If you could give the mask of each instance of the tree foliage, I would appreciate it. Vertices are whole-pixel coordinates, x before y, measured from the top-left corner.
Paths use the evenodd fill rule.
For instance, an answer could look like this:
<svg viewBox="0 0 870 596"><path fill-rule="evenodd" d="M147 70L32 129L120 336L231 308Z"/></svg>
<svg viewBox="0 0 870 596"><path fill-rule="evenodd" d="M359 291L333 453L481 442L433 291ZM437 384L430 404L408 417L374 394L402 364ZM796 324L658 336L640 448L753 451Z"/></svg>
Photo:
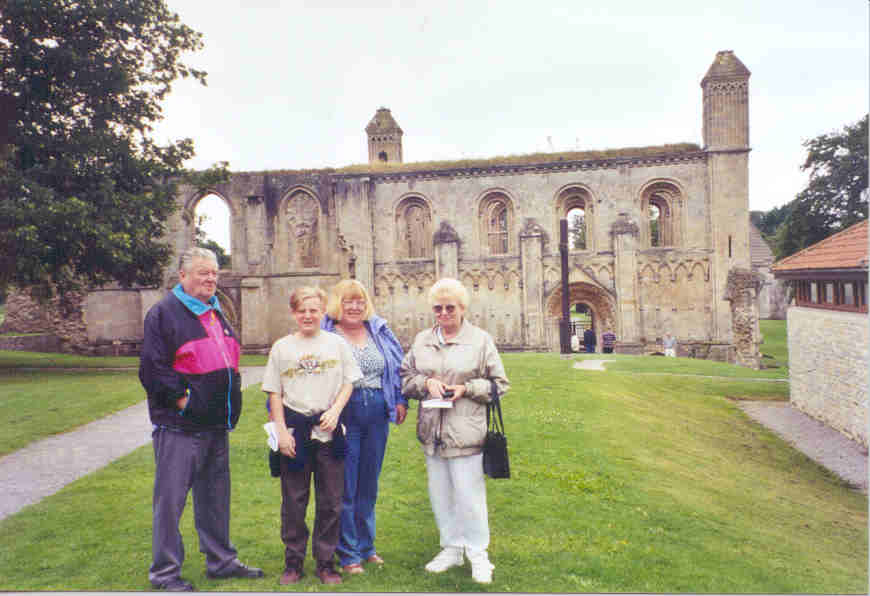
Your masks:
<svg viewBox="0 0 870 596"><path fill-rule="evenodd" d="M163 240L166 220L175 208L175 185L184 178L183 162L194 154L192 141L186 138L160 147L151 140L152 126L162 118L160 103L178 77L191 77L205 84L205 73L181 63L181 54L201 48L201 35L180 22L178 16L169 12L163 0L6 0L0 9L0 259L0 289L9 284L69 288L82 281L91 285L117 281L124 285L158 283L172 250Z"/></svg>
<svg viewBox="0 0 870 596"><path fill-rule="evenodd" d="M231 259L223 247L216 241L209 237L204 227L206 216L198 216L195 228L195 242L196 246L210 250L214 252L217 258L219 269L229 268L231 264Z"/></svg>
<svg viewBox="0 0 870 596"><path fill-rule="evenodd" d="M760 232L768 244L772 243L776 233L788 213L788 209L787 204L779 207L775 207L768 211L750 211L750 220Z"/></svg>
<svg viewBox="0 0 870 596"><path fill-rule="evenodd" d="M569 241L571 249L576 250L584 250L587 248L586 241L585 210L574 208L569 211L568 215Z"/></svg>
<svg viewBox="0 0 870 596"><path fill-rule="evenodd" d="M790 203L783 207L787 212L776 233L774 247L777 258L784 258L831 235L851 225L867 218L868 198L868 115L854 124L845 126L842 131L821 135L804 143L808 153L801 170L809 171L809 181L807 187Z"/></svg>

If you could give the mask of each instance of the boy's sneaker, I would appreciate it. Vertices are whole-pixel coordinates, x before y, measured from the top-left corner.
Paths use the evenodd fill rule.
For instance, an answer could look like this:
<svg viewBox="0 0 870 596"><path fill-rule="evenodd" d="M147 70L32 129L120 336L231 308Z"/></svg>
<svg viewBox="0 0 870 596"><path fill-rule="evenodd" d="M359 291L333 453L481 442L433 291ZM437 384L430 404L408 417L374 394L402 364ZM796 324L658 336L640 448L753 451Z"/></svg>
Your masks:
<svg viewBox="0 0 870 596"><path fill-rule="evenodd" d="M471 563L472 569L472 577L475 582L483 584L488 584L492 582L492 574L495 566L489 561L487 551L479 553L468 553L468 557Z"/></svg>
<svg viewBox="0 0 870 596"><path fill-rule="evenodd" d="M462 548L446 547L428 563L424 566L427 572L438 573L443 572L452 567L462 565L464 561Z"/></svg>

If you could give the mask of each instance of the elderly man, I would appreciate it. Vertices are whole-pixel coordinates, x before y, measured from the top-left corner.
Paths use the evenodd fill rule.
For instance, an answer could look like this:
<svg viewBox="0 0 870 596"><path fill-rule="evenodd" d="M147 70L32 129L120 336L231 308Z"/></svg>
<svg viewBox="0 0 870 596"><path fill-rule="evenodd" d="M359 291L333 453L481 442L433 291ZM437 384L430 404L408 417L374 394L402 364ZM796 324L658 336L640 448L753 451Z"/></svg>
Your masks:
<svg viewBox="0 0 870 596"><path fill-rule="evenodd" d="M233 429L241 412L241 389L238 369L240 346L236 334L225 319L216 296L218 269L217 260L213 251L193 247L182 255L180 263L180 283L148 311L145 320L139 377L147 392L156 465L153 498L152 560L148 578L156 589L171 591L192 591L194 586L180 577L185 548L178 527L188 493L193 490L195 525L198 531L200 551L206 555L207 575L211 579L263 577L263 570L248 567L240 562L229 536L230 484L228 431Z"/></svg>

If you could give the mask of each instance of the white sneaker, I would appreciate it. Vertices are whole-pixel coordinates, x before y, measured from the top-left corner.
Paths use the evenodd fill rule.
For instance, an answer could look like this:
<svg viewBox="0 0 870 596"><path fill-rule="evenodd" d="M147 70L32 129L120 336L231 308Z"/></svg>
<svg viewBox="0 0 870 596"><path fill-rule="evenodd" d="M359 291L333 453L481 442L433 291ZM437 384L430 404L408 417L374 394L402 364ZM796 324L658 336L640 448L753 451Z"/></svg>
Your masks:
<svg viewBox="0 0 870 596"><path fill-rule="evenodd" d="M472 568L472 577L475 582L483 584L488 584L492 582L492 574L495 566L490 562L486 550L480 553L469 554L469 558Z"/></svg>
<svg viewBox="0 0 870 596"><path fill-rule="evenodd" d="M428 563L424 566L426 571L434 573L441 573L452 567L462 565L464 561L462 549L454 547L446 547Z"/></svg>

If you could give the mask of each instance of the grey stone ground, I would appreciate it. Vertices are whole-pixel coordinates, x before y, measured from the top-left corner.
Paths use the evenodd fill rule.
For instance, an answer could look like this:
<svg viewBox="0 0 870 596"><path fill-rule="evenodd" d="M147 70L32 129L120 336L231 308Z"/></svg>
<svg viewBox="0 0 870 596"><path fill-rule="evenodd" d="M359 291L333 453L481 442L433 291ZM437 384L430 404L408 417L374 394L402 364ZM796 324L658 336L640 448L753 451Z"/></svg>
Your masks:
<svg viewBox="0 0 870 596"><path fill-rule="evenodd" d="M148 420L147 405L145 401L64 434L40 440L0 459L0 520L54 493L67 484L94 471L150 442L151 426ZM772 430L814 460L866 493L868 485L868 451L857 443L783 402L744 402L740 405L748 415ZM262 381L262 367L242 368L243 387ZM585 360L575 363L575 368L586 370L605 370L603 360Z"/></svg>
<svg viewBox="0 0 870 596"><path fill-rule="evenodd" d="M767 427L808 456L866 494L868 490L868 451L859 443L850 439L843 434L805 414L787 402L739 402L740 407L753 419Z"/></svg>
<svg viewBox="0 0 870 596"><path fill-rule="evenodd" d="M151 441L151 425L148 417L147 402L143 401L116 413L66 433L35 442L0 459L0 519L13 514L25 507L59 491L65 485L85 475L95 471ZM263 372L262 367L242 367L242 387L261 382Z"/></svg>

